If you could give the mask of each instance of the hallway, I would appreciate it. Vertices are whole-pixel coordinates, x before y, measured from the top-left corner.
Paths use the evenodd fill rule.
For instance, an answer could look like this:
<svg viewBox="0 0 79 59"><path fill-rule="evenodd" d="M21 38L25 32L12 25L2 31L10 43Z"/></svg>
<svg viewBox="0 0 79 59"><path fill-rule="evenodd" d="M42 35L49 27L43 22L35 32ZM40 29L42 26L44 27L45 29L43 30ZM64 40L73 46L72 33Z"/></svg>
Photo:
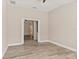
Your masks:
<svg viewBox="0 0 79 59"><path fill-rule="evenodd" d="M43 43L38 43L38 42L33 40L29 40L29 37L27 41L26 39L25 42L23 45L17 46L9 47L7 52L3 59L76 59L76 53L73 52L69 50L58 46L47 42Z"/></svg>

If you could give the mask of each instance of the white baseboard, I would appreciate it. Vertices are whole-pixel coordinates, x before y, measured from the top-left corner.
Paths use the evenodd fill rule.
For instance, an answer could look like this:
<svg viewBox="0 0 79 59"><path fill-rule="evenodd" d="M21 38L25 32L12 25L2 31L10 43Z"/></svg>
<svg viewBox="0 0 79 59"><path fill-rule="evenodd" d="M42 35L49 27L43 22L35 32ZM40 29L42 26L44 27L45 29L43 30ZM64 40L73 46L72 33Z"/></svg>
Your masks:
<svg viewBox="0 0 79 59"><path fill-rule="evenodd" d="M77 50L68 46L64 45L60 43L48 40L48 42L55 44L64 48L71 50L75 52L77 52Z"/></svg>
<svg viewBox="0 0 79 59"><path fill-rule="evenodd" d="M67 49L71 50L75 52L77 52L77 50L68 46L64 45L60 43L48 40L43 40L41 41L41 40L37 42L49 42L57 45ZM13 44L8 44L8 46L12 46L21 45L25 43L15 43Z"/></svg>
<svg viewBox="0 0 79 59"><path fill-rule="evenodd" d="M4 52L3 50L2 57L2 59L7 51L8 47L9 46L7 46L5 50Z"/></svg>
<svg viewBox="0 0 79 59"><path fill-rule="evenodd" d="M48 40L39 40L41 41L37 41L40 42L48 42Z"/></svg>
<svg viewBox="0 0 79 59"><path fill-rule="evenodd" d="M23 43L16 43L12 44L8 44L8 46L15 46L25 44Z"/></svg>

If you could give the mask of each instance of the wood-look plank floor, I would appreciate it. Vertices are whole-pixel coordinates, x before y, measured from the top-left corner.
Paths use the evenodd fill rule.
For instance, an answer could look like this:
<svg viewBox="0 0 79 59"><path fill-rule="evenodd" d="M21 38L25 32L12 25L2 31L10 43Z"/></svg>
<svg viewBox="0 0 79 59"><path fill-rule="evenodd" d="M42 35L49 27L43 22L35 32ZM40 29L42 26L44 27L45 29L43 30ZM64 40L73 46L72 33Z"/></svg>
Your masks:
<svg viewBox="0 0 79 59"><path fill-rule="evenodd" d="M9 46L8 50L3 59L76 59L76 53L64 48L57 46L57 45L46 42L44 43L38 43L37 41L31 40L25 40L25 43L23 45L10 47Z"/></svg>

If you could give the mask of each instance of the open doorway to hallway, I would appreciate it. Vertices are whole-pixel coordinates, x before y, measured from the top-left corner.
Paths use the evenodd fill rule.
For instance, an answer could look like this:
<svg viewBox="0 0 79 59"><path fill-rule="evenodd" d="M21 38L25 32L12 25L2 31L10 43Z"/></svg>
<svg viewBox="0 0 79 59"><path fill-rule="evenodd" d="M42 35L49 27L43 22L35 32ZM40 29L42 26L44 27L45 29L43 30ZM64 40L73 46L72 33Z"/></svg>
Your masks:
<svg viewBox="0 0 79 59"><path fill-rule="evenodd" d="M36 41L37 43L38 39L38 21L30 20L25 20L24 23L24 44L27 40L30 41Z"/></svg>

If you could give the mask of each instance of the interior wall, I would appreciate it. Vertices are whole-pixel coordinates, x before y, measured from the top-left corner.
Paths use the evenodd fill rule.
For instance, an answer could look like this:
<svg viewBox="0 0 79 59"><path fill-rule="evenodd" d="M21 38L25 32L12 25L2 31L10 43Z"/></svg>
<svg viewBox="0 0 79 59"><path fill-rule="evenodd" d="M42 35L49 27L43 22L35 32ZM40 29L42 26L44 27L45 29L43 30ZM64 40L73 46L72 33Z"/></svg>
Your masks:
<svg viewBox="0 0 79 59"><path fill-rule="evenodd" d="M21 39L22 35L21 37L22 32L22 28L21 23L23 22L21 22L24 17L26 17L35 18L35 19L40 17L40 36L41 34L40 38L41 40L40 41L48 40L48 14L44 12L40 12L32 10L29 9L29 10L25 8L15 7L16 6L11 7L13 6L8 6L8 15L7 13L8 17L8 44L14 44L22 42L21 41Z"/></svg>
<svg viewBox="0 0 79 59"><path fill-rule="evenodd" d="M53 10L54 11L49 12L49 28L48 26L49 30L49 38L51 42L55 42L62 45L69 47L73 49L74 49L78 48L76 47L77 45L76 46L77 40L77 34L76 36L77 32L77 21L76 17L77 19L76 13L77 15L76 10L77 12L76 8L77 10L76 6L77 8L76 3L77 2L72 2L74 3L67 4Z"/></svg>
<svg viewBox="0 0 79 59"><path fill-rule="evenodd" d="M2 0L2 55L3 57L6 52L8 47L7 38L7 5L6 0Z"/></svg>

